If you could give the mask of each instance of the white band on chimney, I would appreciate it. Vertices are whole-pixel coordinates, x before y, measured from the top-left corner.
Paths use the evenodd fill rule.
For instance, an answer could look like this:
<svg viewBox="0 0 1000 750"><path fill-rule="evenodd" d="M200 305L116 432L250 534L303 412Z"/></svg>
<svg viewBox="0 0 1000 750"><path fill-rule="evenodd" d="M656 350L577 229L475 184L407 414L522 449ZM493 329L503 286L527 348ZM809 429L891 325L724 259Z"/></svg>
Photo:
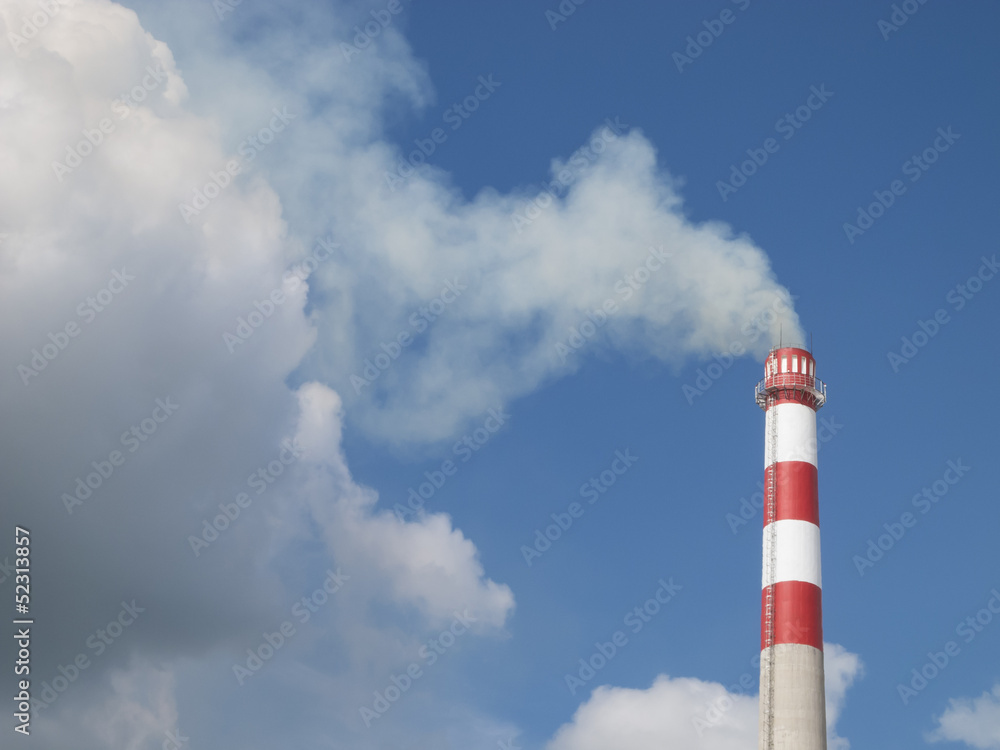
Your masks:
<svg viewBox="0 0 1000 750"><path fill-rule="evenodd" d="M773 580L768 580L766 565L762 578L762 587L786 581L800 581L813 584L821 589L820 528L809 521L793 520L774 521L776 542L775 568ZM764 556L766 560L770 553L769 526L764 529Z"/></svg>
<svg viewBox="0 0 1000 750"><path fill-rule="evenodd" d="M771 420L777 419L777 445L776 462L797 461L808 462L817 467L816 413L811 407L797 403L780 403L767 408L766 417L765 469L770 465L768 459L771 455Z"/></svg>

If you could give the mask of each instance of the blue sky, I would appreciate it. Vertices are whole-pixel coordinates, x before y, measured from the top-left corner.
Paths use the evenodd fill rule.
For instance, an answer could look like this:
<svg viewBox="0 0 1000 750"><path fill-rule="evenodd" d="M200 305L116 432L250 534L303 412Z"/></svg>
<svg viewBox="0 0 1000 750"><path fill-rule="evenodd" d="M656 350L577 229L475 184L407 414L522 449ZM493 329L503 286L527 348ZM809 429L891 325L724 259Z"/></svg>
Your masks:
<svg viewBox="0 0 1000 750"><path fill-rule="evenodd" d="M613 115L644 131L657 148L659 164L684 180L686 211L695 221L723 220L766 247L779 279L792 291L831 394L821 415L844 427L821 451L825 636L861 655L867 673L851 690L840 728L854 747L913 748L953 696L977 695L996 684L999 642L988 627L967 646L954 628L985 605L1000 578L995 538L1000 519L990 497L997 480L991 416L999 404L988 385L969 398L948 381L973 382L998 364L992 329L1000 304L989 282L959 311L945 296L993 257L996 145L996 54L985 37L996 10L986 5L956 9L929 4L885 40L876 23L891 16L891 5L747 7L702 56L679 72L670 56L727 6L674 7L586 3L552 31L535 4L514 3L492 8L453 5L410 15L407 33L417 55L426 60L442 105L461 99L478 73L492 72L505 86L433 158L469 196L488 185L502 189L545 178L549 158L572 152L595 124ZM688 362L677 372L616 357L587 357L581 371L512 405L511 426L431 501L476 535L486 566L520 594L512 641L490 654L488 693L500 709L524 717L526 735L541 743L576 705L562 676L668 574L686 585L673 610L653 622L600 677L609 684L645 688L660 671L732 683L747 671L759 637L759 515L733 535L725 519L760 481L763 417L751 400L759 365L744 358L690 406L680 391L706 363ZM614 450L628 446L641 461L530 570L518 552L552 512L564 512L582 482L607 467ZM348 440L357 475L397 501L439 461L403 465ZM954 664L905 707L895 689L950 639L963 646ZM851 559L909 509L919 521L877 565L860 575ZM898 178L907 190L872 229L850 243L842 226ZM770 136L781 146L739 191L722 200L715 183ZM951 319L914 359L894 372L886 356L942 308ZM924 516L910 501L959 458L974 469ZM774 125L823 84L834 95L787 141ZM948 127L961 136L915 183L902 167ZM427 117L398 124L394 134L402 145L426 134L445 107L430 107Z"/></svg>
<svg viewBox="0 0 1000 750"><path fill-rule="evenodd" d="M37 535L37 693L83 647L97 667L33 720L38 747L160 747L178 730L197 747L488 748L591 750L612 736L621 748L755 746L761 512L746 510L763 478L763 416L751 395L769 344L809 337L830 398L821 415L819 474L831 748L1000 748L1000 616L1000 564L996 421L1000 276L996 230L998 141L996 6L984 2L765 6L755 0L704 4L371 2L254 4L81 2L56 6L35 36L18 40L36 7L12 0L2 16L8 79L0 88L8 141L0 218L5 359L2 405L9 518ZM59 500L169 393L181 406L95 495L71 511ZM132 596L150 608L104 656L81 645ZM285 620L296 632L245 686L233 672ZM243 489L254 498L202 553L188 541ZM137 278L89 321L74 310L124 266ZM68 174L52 169L107 115L115 127ZM621 630L613 659L574 689L565 679ZM292 605L321 588L331 570L348 580L302 623ZM40 368L30 357L72 320L84 333ZM384 713L375 699L413 664L420 673ZM911 695L912 678L953 641L947 665ZM216 177L252 136L264 141L229 180ZM692 722L724 698L734 706L700 736ZM149 93L119 120L111 102L137 85ZM275 475L258 498L246 475L260 466ZM643 620L632 611L658 594L667 602ZM290 284L285 273L313 257L305 283ZM564 528L547 549L537 535L561 520ZM384 19L363 49L355 28ZM398 513L424 484L423 507ZM436 660L425 649L451 629ZM572 344L589 318L601 324Z"/></svg>

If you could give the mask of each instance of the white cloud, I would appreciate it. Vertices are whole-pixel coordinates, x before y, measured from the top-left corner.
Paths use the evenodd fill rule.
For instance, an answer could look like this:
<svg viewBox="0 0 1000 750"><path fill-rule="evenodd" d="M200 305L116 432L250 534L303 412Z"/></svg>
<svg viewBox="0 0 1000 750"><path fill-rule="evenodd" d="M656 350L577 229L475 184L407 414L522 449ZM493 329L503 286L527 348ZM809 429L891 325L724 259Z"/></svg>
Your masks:
<svg viewBox="0 0 1000 750"><path fill-rule="evenodd" d="M706 750L741 750L756 746L758 735L758 697L730 691L719 683L660 675L648 690L604 686L597 688L586 702L579 707L571 721L561 727L545 750L600 750L608 746L621 750L657 750L664 747ZM829 747L846 750L850 745L833 730L845 703L845 693L862 671L859 657L836 644L824 643Z"/></svg>
<svg viewBox="0 0 1000 750"><path fill-rule="evenodd" d="M197 223L186 224L177 207L233 154L213 116L196 113L184 98L189 84L166 45L147 34L134 12L104 0L73 0L59 5L46 24L16 51L7 38L39 5L11 0L0 5L0 217L5 236L0 252L0 363L3 442L16 447L0 456L13 496L9 510L52 545L34 573L47 583L48 596L38 603L38 637L48 645L32 662L40 681L50 680L79 653L93 659L83 676L37 717L39 732L52 732L51 748L73 745L57 728L92 721L92 744L105 747L162 746L155 734L176 719L171 695L211 678L208 668L177 686L163 676L182 658L212 653L230 691L236 689L230 667L299 597L321 584L323 575L298 577L279 569L290 539L319 547L318 572L337 564L354 577L344 596L322 614L330 632L315 631L300 640L325 639L329 650L350 647L335 671L343 719L357 721L357 686L361 677L383 683L453 611L470 609L483 633L502 628L514 604L510 589L487 578L473 544L443 516L429 514L409 524L373 512L376 493L353 482L340 451L340 404L336 392L316 384L294 390L286 383L316 341L316 332L305 311L307 287L286 285L282 277L325 232L297 239L284 221L282 199L255 168L224 188ZM277 457L282 439L299 434L308 457L288 471L196 558L187 540L247 486L247 475ZM157 398L169 398L180 407L92 494L68 513L60 497L122 445L119 435L150 415ZM86 639L114 616L122 598L135 598L146 614L98 658ZM287 294L244 344L229 352L222 335L276 288ZM92 317L81 317L76 306L104 290L114 270L134 278ZM80 331L23 382L19 371L70 322ZM257 76L240 93L266 114L283 100ZM132 654L155 656L169 666L140 674L130 668ZM120 117L112 102L138 85L142 102ZM69 173L55 174L51 163L66 160L67 147L85 155ZM282 667L273 667L254 686L282 678ZM207 715L185 717L193 726L213 722ZM97 137L104 117L115 126Z"/></svg>
<svg viewBox="0 0 1000 750"><path fill-rule="evenodd" d="M336 393L323 385L313 383L302 386L298 393L301 412L297 436L305 451L306 473L304 492L309 497L312 516L319 524L332 552L361 577L378 576L385 581L393 599L419 607L431 623L437 626L452 619L454 613L469 610L482 626L501 627L515 604L509 588L486 579L474 545L452 526L446 514L429 514L411 522L401 521L391 510L374 511L377 493L352 481L340 450L341 424L341 403Z"/></svg>
<svg viewBox="0 0 1000 750"><path fill-rule="evenodd" d="M980 750L989 750L1000 747L1000 684L996 684L990 692L985 692L975 699L961 698L950 700L948 708L937 720L939 726L932 732L927 734L926 739L931 742L945 741L960 742Z"/></svg>
<svg viewBox="0 0 1000 750"><path fill-rule="evenodd" d="M859 655L849 652L840 644L824 643L824 663L826 710L828 733L828 750L849 750L850 744L848 740L839 736L835 730L845 704L846 693L856 680L864 676L864 667Z"/></svg>
<svg viewBox="0 0 1000 750"><path fill-rule="evenodd" d="M743 750L757 741L758 705L756 697L729 694L724 686L691 678L672 678L661 674L650 688L643 690L603 686L596 689L588 700L575 713L572 722L561 727L547 746L547 750L598 750L609 746L625 750L657 750L664 747L703 748L714 750ZM695 720L704 716L710 706L729 707L721 713L718 723L708 728L697 727Z"/></svg>
<svg viewBox="0 0 1000 750"><path fill-rule="evenodd" d="M323 713L347 737L356 729L358 686L379 688L454 611L473 610L482 633L502 629L515 604L511 590L489 578L471 541L441 513L405 523L375 509L376 493L354 482L341 450L342 411L380 439L417 443L447 438L468 420L578 366L579 352L561 362L554 348L608 297L623 303L594 341L674 363L740 342L761 354L781 320L787 336L797 320L787 311L752 345L740 328L786 296L761 249L722 225L689 223L673 180L658 168L653 147L638 131L616 138L583 170L571 188L519 235L509 218L533 194L484 192L466 201L433 169L391 193L383 177L399 154L381 138L383 109L400 97L416 108L433 100L426 75L395 27L349 65L328 35L350 27L344 8L238 7L238 13L263 13L243 49L232 48L205 1L148 6L171 43L152 37L135 12L107 0L67 0L22 44L7 44L39 10L32 0L3 0L0 20L0 346L2 470L11 490L10 514L43 533L51 550L35 571L48 585L39 609L39 632L48 645L33 664L45 680L82 650L89 634L112 618L122 597L135 597L149 613L86 672L87 690L76 685L38 720L41 733L84 715L96 718L94 746L140 747L177 718L174 695L210 683L286 612L289 603L319 584L287 562L297 542L354 577L303 642L314 678L335 701ZM407 317L456 275L470 286L460 299L373 387L356 399L348 379L386 338L411 328ZM246 486L246 476L276 456L283 438L298 434L307 455L197 559L186 540ZM60 498L165 396L181 407L84 505L68 515ZM275 106L296 116L190 224L177 210L236 154L242 140L268 124ZM282 281L283 273L331 231L345 249L294 290ZM221 336L276 288L288 295L233 354ZM639 294L625 302L614 286L645 259L652 244L671 255ZM89 323L76 310L122 268L136 278ZM82 331L24 383L22 370L70 321ZM302 664L291 657L252 683L275 689ZM212 666L186 668L174 683L176 663L196 656ZM209 733L215 714L179 718ZM698 687L664 678L670 696ZM338 658L323 673L313 664L332 653ZM136 653L167 666L133 666ZM469 726L501 726L470 713ZM65 737L48 746L75 746Z"/></svg>

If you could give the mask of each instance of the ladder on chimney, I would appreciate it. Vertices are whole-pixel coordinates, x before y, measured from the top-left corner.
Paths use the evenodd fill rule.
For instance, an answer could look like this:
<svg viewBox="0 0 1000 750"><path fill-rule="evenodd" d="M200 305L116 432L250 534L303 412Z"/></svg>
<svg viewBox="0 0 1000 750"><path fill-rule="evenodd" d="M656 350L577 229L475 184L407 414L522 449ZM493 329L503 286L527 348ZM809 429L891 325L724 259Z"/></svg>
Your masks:
<svg viewBox="0 0 1000 750"><path fill-rule="evenodd" d="M765 521L769 520L765 542L766 552L764 561L766 586L764 600L764 632L763 673L765 680L761 686L762 716L762 741L760 750L774 750L774 652L775 622L774 581L776 569L776 538L777 430L777 412L773 403L766 413L768 420L768 436L767 465L771 470L771 478L765 502Z"/></svg>

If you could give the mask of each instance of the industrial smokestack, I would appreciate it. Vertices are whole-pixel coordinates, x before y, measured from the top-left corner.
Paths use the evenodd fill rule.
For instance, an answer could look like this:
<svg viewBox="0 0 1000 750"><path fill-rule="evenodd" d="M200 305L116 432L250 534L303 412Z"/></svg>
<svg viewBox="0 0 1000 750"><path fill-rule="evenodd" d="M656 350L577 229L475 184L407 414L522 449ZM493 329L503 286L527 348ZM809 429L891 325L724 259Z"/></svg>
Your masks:
<svg viewBox="0 0 1000 750"><path fill-rule="evenodd" d="M826 400L826 385L815 377L815 360L809 351L794 347L773 348L765 361L765 377L756 387L756 401L766 414L765 469L760 686L760 750L826 750L826 729L821 598L820 534L818 508L816 415Z"/></svg>

